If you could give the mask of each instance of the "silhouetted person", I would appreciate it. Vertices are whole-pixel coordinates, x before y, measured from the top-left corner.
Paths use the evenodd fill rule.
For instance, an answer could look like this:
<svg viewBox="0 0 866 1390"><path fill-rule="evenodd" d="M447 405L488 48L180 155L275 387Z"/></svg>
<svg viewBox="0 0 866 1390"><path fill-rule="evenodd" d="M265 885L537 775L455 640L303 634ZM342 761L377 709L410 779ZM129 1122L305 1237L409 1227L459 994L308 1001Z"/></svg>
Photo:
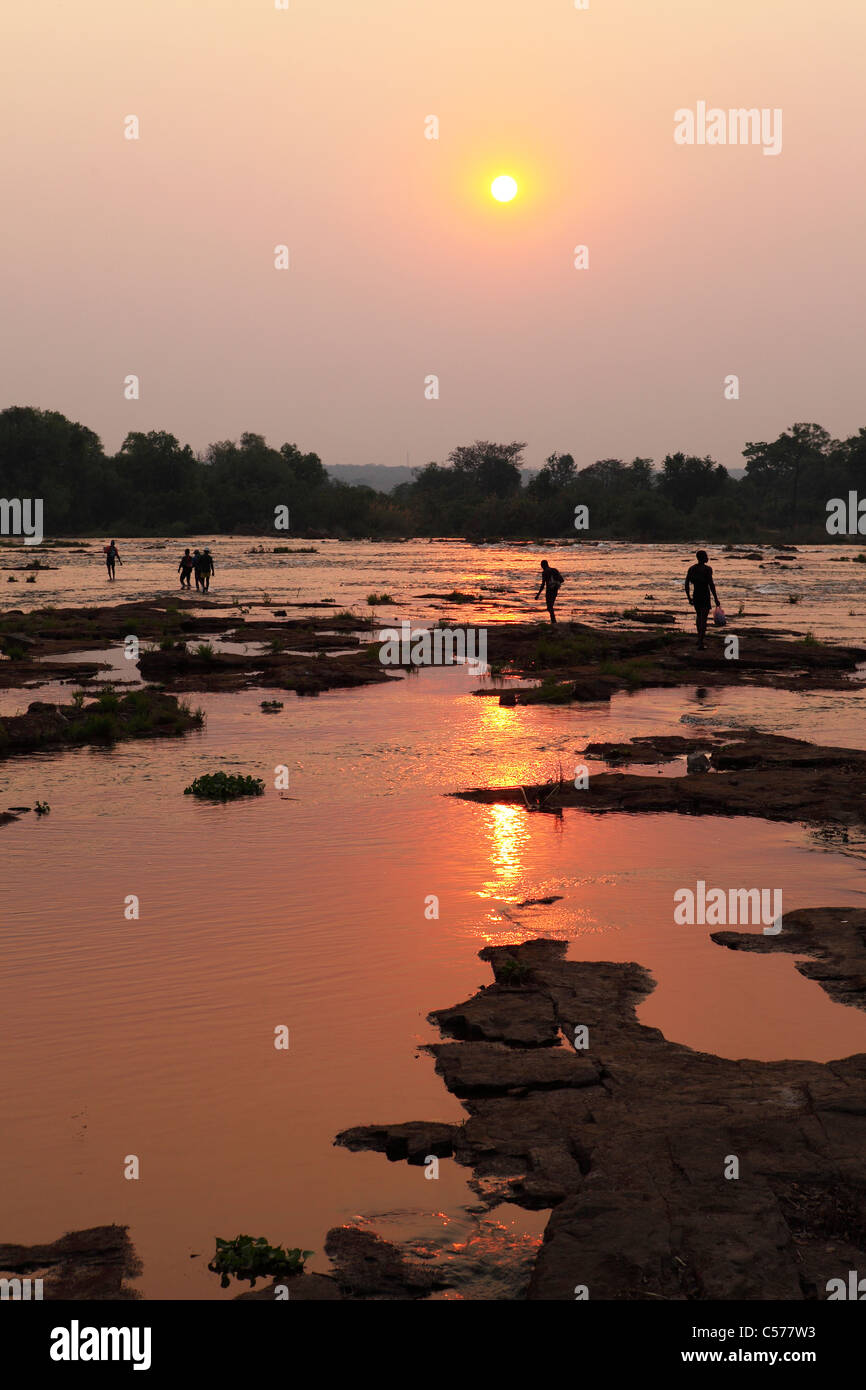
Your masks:
<svg viewBox="0 0 866 1390"><path fill-rule="evenodd" d="M541 566L542 574L541 583L535 596L537 600L544 588L545 592L545 600L552 625L557 623L554 611L554 605L560 588L564 581L563 577L557 569L550 567L546 560L541 560Z"/></svg>
<svg viewBox="0 0 866 1390"><path fill-rule="evenodd" d="M704 639L711 605L711 596L719 604L718 596L714 585L712 568L708 564L708 554L703 550L698 550L696 554L697 564L691 566L687 573L684 586L687 599L695 610L698 649L705 649Z"/></svg>
<svg viewBox="0 0 866 1390"><path fill-rule="evenodd" d="M180 560L178 567L178 571L180 575L180 587L190 587L190 578L193 568L193 558L188 547L186 548Z"/></svg>
<svg viewBox="0 0 866 1390"><path fill-rule="evenodd" d="M105 547L105 558L108 576L110 580L115 580L115 566L116 562L123 563L113 539L107 547Z"/></svg>
<svg viewBox="0 0 866 1390"><path fill-rule="evenodd" d="M203 586L202 582L203 576L203 556L200 551L196 548L193 553L193 567L195 578L196 587L199 591Z"/></svg>
<svg viewBox="0 0 866 1390"><path fill-rule="evenodd" d="M208 547L205 547L202 557L202 585L205 592L209 592L209 585L211 575L215 574L215 567L212 555Z"/></svg>

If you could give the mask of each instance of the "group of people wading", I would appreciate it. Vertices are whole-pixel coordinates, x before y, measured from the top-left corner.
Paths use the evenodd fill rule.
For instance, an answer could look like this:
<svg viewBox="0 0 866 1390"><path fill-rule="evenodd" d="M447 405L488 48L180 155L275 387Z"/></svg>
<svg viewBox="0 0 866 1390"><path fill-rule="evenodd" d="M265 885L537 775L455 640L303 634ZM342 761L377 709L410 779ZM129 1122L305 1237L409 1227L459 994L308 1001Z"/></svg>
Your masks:
<svg viewBox="0 0 866 1390"><path fill-rule="evenodd" d="M210 577L215 573L215 566L209 547L192 551L187 547L180 559L177 570L180 576L180 588L191 588L191 579L194 574L197 591L209 592ZM105 560L109 581L116 578L115 568L117 563L124 564L113 539L104 548Z"/></svg>
<svg viewBox="0 0 866 1390"><path fill-rule="evenodd" d="M180 587L189 589L191 585L190 581L194 573L197 590L209 591L210 578L215 572L214 562L209 548L205 547L202 552L196 549L191 553L187 547L180 559L178 570L180 577Z"/></svg>
<svg viewBox="0 0 866 1390"><path fill-rule="evenodd" d="M714 583L712 568L708 565L708 553L702 549L695 552L697 562L688 569L684 585L686 596L695 613L698 650L705 650L705 638L712 598L716 605L716 622L720 627L726 624ZM537 601L544 589L546 605L552 625L557 623L554 607L560 589L565 581L561 573L545 560L541 560L541 582L535 596Z"/></svg>

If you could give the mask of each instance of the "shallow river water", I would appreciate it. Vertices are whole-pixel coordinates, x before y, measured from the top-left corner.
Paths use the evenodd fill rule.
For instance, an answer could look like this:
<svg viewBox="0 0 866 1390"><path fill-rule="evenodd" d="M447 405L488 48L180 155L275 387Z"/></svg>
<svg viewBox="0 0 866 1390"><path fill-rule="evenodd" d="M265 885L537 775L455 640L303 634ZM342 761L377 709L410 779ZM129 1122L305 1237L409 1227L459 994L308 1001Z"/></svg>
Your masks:
<svg viewBox="0 0 866 1390"><path fill-rule="evenodd" d="M361 1217L382 1233L418 1242L460 1268L457 1297L507 1296L548 1217L504 1208L480 1218L463 1169L442 1160L437 1183L419 1169L332 1147L338 1129L366 1122L463 1118L419 1045L439 1037L424 1019L429 1010L462 1000L492 976L476 954L483 945L548 934L568 940L572 958L640 961L658 982L639 1015L674 1040L730 1057L830 1059L866 1049L866 1016L838 1005L796 971L793 957L729 952L711 943L707 927L674 925L673 891L696 882L780 887L786 908L865 903L864 845L762 820L567 813L560 819L447 798L458 787L538 781L577 764L586 741L744 725L865 748L862 689L801 695L754 689L649 691L590 706L511 708L471 695L480 679L453 668L428 670L391 684L300 699L285 693L279 714L261 712L262 691L192 696L208 715L200 734L0 762L0 807L47 800L52 813L0 828L0 1026L6 1063L0 1074L0 1239L32 1244L90 1224L127 1223L145 1270L136 1284L147 1297L231 1297L205 1269L215 1239L244 1232L316 1251L309 1268L328 1269L322 1246L328 1227ZM419 543L392 545L317 543L318 555L249 555L258 539L213 540L219 603L335 601L362 614L371 589L396 598L377 617L500 620L530 615L539 549ZM717 586L730 613L744 605L743 621L862 642L866 601L857 550L816 547L790 557L802 570L761 569L759 560L715 558ZM555 548L554 561L567 576L561 615L592 619L653 596L688 619L677 590L690 555L678 547ZM63 567L2 591L3 608L104 602L109 588L95 548L85 553L39 552ZM178 545L124 541L112 602L172 592ZM182 795L192 777L218 766L264 777L266 797L220 807ZM483 599L460 608L418 596L456 589ZM2 712L19 710L43 691L3 692ZM272 791L275 765L290 767L289 793ZM128 1154L140 1158L140 1180L123 1178ZM124 900L140 897L140 920L125 920ZM277 1026L290 1028L288 1052L273 1047ZM555 894L555 904L520 909L520 901ZM424 916L430 894L439 897L439 919ZM136 674L114 653L117 676Z"/></svg>

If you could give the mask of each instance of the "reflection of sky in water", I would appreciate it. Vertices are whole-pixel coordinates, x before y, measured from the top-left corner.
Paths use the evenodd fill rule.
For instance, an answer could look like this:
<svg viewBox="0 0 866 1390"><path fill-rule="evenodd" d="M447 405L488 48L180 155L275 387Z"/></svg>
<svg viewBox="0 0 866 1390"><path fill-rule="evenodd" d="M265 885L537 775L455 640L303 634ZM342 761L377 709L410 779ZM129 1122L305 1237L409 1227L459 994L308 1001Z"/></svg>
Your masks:
<svg viewBox="0 0 866 1390"><path fill-rule="evenodd" d="M693 883L782 886L785 908L862 902L865 884L860 835L819 837L799 826L740 819L528 814L522 807L470 805L443 794L467 786L535 783L573 773L587 742L748 725L866 747L857 693L794 694L750 688L648 691L589 706L510 708L470 694L481 682L462 669L439 669L388 685L300 700L288 693L278 715L261 714L262 691L188 697L207 711L206 729L182 740L150 741L0 762L0 807L48 800L52 814L3 828L1 1019L17 1064L0 1075L6 1240L34 1241L110 1220L128 1221L145 1262L144 1292L175 1297L218 1296L200 1258L216 1231L253 1229L320 1252L328 1226L382 1206L429 1211L424 1171L332 1148L333 1134L349 1124L418 1118L460 1119L464 1113L414 1045L439 1036L424 1022L428 1011L466 998L492 977L474 954L483 946L545 935L566 939L574 959L638 961L658 982L639 1015L677 1041L730 1056L829 1058L866 1050L866 1020L799 975L790 957L724 951L702 930L672 924L672 892ZM417 547L367 547L361 576L349 564L349 546L333 571L352 593L393 586L401 593L470 586L480 575L524 586L537 562L530 552L430 546L435 573L418 569ZM664 557L632 547L640 565L623 566L621 553L567 555L584 568L575 601L602 608L671 593L658 582ZM269 793L257 803L202 807L182 794L192 777L215 766L264 776ZM470 1203L465 1171L444 1161L436 1197L440 1211L453 1214ZM137 1147L145 1153L149 1182L105 1188L117 1157ZM277 1065L267 1034L280 1021L291 1027L291 1050ZM291 768L288 798L271 792L276 764ZM141 921L123 920L124 897L141 894ZM251 588L263 578L251 556L238 571ZM43 692L2 692L17 709ZM423 915L429 894L439 896L439 918ZM519 907L526 899L556 896L552 905ZM804 615L786 604L786 626Z"/></svg>

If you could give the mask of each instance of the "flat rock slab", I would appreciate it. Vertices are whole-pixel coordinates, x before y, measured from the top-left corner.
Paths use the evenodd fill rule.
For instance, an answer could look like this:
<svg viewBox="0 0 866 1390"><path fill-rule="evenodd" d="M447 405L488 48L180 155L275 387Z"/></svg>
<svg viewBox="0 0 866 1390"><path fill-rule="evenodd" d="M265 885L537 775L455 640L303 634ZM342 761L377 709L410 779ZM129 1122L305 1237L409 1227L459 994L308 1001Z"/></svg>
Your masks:
<svg viewBox="0 0 866 1390"><path fill-rule="evenodd" d="M436 1069L443 1077L448 1090L459 1097L480 1096L553 1089L565 1089L599 1085L601 1077L600 1067L588 1058L566 1048L550 1049L515 1049L496 1042L430 1044L428 1050L436 1057Z"/></svg>
<svg viewBox="0 0 866 1390"><path fill-rule="evenodd" d="M529 988L515 988L494 984L461 1004L431 1012L427 1018L438 1026L444 1035L465 1040L481 1040L530 1047L551 1046L557 1041L558 1029L553 1002L547 993Z"/></svg>
<svg viewBox="0 0 866 1390"><path fill-rule="evenodd" d="M461 1126L438 1122L409 1122L401 1124L379 1126L373 1125L359 1126L342 1131L336 1137L334 1143L351 1151L365 1150L384 1153L390 1161L405 1161L414 1166L423 1166L429 1156L450 1157L454 1151L454 1142Z"/></svg>

